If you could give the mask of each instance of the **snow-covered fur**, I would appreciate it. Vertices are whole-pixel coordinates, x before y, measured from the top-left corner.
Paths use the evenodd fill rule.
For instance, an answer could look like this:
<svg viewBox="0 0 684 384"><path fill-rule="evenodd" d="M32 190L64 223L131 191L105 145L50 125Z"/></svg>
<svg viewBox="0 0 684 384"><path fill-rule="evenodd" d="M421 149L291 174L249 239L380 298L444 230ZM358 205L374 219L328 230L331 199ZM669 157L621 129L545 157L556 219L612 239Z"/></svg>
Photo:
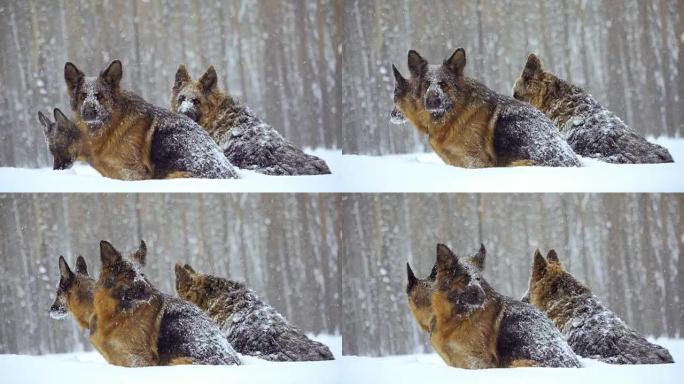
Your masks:
<svg viewBox="0 0 684 384"><path fill-rule="evenodd" d="M447 164L469 168L504 166L531 165L564 167L581 165L579 160L566 141L561 137L553 123L544 114L527 104L497 93L475 80L464 76L466 61L465 52L461 47L441 65L431 65L415 51L409 51L408 64L412 77L406 80L394 67L395 83L394 101L395 107L391 116L391 121L400 122L404 118L408 120L421 132L427 134L432 148Z"/></svg>
<svg viewBox="0 0 684 384"><path fill-rule="evenodd" d="M240 364L238 357L215 322L193 304L160 292L148 281L143 272L147 250L143 242L138 250L129 258L125 258L109 242L101 241L100 246L102 268L96 287L94 299L95 313L90 325L90 341L110 363L125 366L139 366L193 364L225 365Z"/></svg>
<svg viewBox="0 0 684 384"><path fill-rule="evenodd" d="M255 115L251 109L241 104L230 96L219 91L217 87L217 75L212 65L198 81L192 81L184 65L180 65L177 72L171 98L171 110L186 115L201 125L221 148L226 157L237 167L251 170L270 175L308 175L329 174L330 170L324 160L305 153L283 137L279 132Z"/></svg>
<svg viewBox="0 0 684 384"><path fill-rule="evenodd" d="M514 88L514 98L530 103L548 116L555 124L575 152L581 156L594 158L611 163L664 163L673 162L673 158L666 148L649 142L626 124L612 112L603 107L586 91L557 77L553 74L544 70L540 61L536 55L531 54L523 71Z"/></svg>
<svg viewBox="0 0 684 384"><path fill-rule="evenodd" d="M534 256L534 264L527 294L523 299L545 312L564 336L574 351L580 356L599 360L613 364L648 364L673 363L673 358L666 349L650 342L636 331L627 326L616 314L604 306L591 291L563 269L554 250L549 251L546 261L537 249Z"/></svg>
<svg viewBox="0 0 684 384"><path fill-rule="evenodd" d="M120 83L123 73L121 61L115 60L98 77L88 77L71 63L65 64L65 78L76 123L88 145L90 159L89 163L106 177L128 180L183 177L212 178L236 178L237 174L216 144L199 125L187 117L150 104L140 97L121 88Z"/></svg>
<svg viewBox="0 0 684 384"><path fill-rule="evenodd" d="M332 360L333 356L328 347L310 339L298 329L292 325L272 307L265 303L251 290L242 283L195 272L190 266L177 264L175 268L176 278L176 289L180 297L190 301L198 306L220 325L228 340L239 353L273 361L305 361Z"/></svg>
<svg viewBox="0 0 684 384"><path fill-rule="evenodd" d="M430 327L431 344L449 365L464 368L495 368L531 366L548 367L580 367L579 360L560 333L545 315L530 305L501 295L494 290L481 275L481 269L472 263L462 261L443 244L437 244L437 272L431 302L434 315ZM485 254L482 249L482 262Z"/></svg>
<svg viewBox="0 0 684 384"><path fill-rule="evenodd" d="M53 169L58 170L69 169L75 160L87 160L87 147L82 139L82 134L78 127L70 120L57 108L54 108L53 113L55 121L52 121L40 111L38 113L39 120L43 128L48 148L53 157Z"/></svg>

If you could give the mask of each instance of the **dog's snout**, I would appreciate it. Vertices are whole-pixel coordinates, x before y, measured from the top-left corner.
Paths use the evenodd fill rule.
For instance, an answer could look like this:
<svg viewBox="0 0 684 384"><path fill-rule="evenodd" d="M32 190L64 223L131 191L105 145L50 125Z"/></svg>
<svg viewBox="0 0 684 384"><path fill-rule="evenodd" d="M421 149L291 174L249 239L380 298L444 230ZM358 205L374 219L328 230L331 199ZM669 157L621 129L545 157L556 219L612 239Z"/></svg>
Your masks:
<svg viewBox="0 0 684 384"><path fill-rule="evenodd" d="M516 91L514 91L513 96L516 99L520 99L520 94Z"/></svg>
<svg viewBox="0 0 684 384"><path fill-rule="evenodd" d="M198 116L196 112L192 110L188 110L182 113L194 121L197 122L198 118Z"/></svg>
<svg viewBox="0 0 684 384"><path fill-rule="evenodd" d="M440 98L437 92L431 91L426 94L426 107L429 109L438 109L440 106Z"/></svg>
<svg viewBox="0 0 684 384"><path fill-rule="evenodd" d="M97 116L97 112L95 107L94 106L86 105L83 109L82 114L82 118L85 120L94 120Z"/></svg>

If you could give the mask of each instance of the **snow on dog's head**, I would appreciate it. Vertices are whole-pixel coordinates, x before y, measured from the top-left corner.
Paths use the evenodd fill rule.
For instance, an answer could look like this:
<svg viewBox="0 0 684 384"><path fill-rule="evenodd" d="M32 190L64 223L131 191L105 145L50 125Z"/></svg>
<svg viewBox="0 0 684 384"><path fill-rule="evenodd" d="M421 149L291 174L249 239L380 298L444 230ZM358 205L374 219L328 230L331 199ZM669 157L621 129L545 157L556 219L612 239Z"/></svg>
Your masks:
<svg viewBox="0 0 684 384"><path fill-rule="evenodd" d="M154 289L145 276L143 269L146 259L147 250L145 242L141 240L139 248L131 256L126 258L107 241L104 240L100 242L100 256L102 264L102 269L97 283L98 287L98 295L103 294L109 298L115 300L118 309L122 311L132 310L141 304L149 302L154 293Z"/></svg>
<svg viewBox="0 0 684 384"><path fill-rule="evenodd" d="M436 305L447 305L456 316L466 316L473 311L483 307L486 300L486 294L485 290L486 282L481 275L486 253L483 245L476 255L465 261L460 260L445 244L437 244L437 272L434 284L433 305L433 311ZM438 300L439 303L435 302L435 297L447 300Z"/></svg>
<svg viewBox="0 0 684 384"><path fill-rule="evenodd" d="M196 82L192 79L185 65L181 64L177 70L171 96L171 111L185 115L201 125L204 118L212 114L212 111L218 107L222 99L222 95L217 88L217 74L213 66L210 66L202 76Z"/></svg>
<svg viewBox="0 0 684 384"><path fill-rule="evenodd" d="M71 101L71 107L80 122L84 123L91 137L98 137L108 128L119 106L117 102L120 90L120 81L122 77L122 63L118 60L114 60L109 66L96 77L88 77L73 64L69 62L65 63L64 74Z"/></svg>

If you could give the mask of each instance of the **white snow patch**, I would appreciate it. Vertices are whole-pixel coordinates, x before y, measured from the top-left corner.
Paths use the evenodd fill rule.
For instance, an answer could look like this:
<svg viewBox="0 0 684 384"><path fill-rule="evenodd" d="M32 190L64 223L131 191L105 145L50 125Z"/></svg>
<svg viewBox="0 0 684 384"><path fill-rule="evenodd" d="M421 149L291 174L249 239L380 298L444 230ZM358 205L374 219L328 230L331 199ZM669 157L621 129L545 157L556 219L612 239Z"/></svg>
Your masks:
<svg viewBox="0 0 684 384"><path fill-rule="evenodd" d="M91 384L95 382L99 384L140 383L150 384L157 383L200 383L204 384L217 383L230 383L271 384L275 382L281 384L332 383L339 382L339 367L336 361L302 362L271 362L247 356L240 356L245 365L237 366L187 366L127 368L110 365L96 352L86 352L37 356L0 354L0 369L3 373L2 380L3 384L24 383L76 384L83 383ZM341 336L321 335L311 337L329 346L336 358L341 356Z"/></svg>
<svg viewBox="0 0 684 384"><path fill-rule="evenodd" d="M681 374L684 369L684 339L675 340L659 339L657 343L669 349L676 363L659 365L611 365L588 359L581 359L585 368L521 368L472 370L460 369L447 366L437 354L421 354L375 358L369 357L344 357L340 362L341 370L345 375L343 382L359 384L370 384L385 383L402 384L428 383L432 384L475 383L495 384L499 383L544 384L595 384L618 383L624 384L663 383L677 383L681 381Z"/></svg>
<svg viewBox="0 0 684 384"><path fill-rule="evenodd" d="M82 192L203 192L297 192L335 192L339 189L338 174L342 167L342 151L331 149L322 149L310 150L304 149L307 153L323 158L330 167L332 174L328 175L302 176L269 176L246 170L236 169L241 179L187 179L124 181L102 177L95 169L84 163L76 163L69 170L55 171L50 168L30 169L22 168L0 167L0 192L15 193L36 193L40 192L55 193Z"/></svg>
<svg viewBox="0 0 684 384"><path fill-rule="evenodd" d="M583 167L558 168L554 167L522 167L471 169L460 168L447 165L434 152L379 156L357 155L343 155L342 169L337 168L342 178L339 192L684 192L684 138L652 138L648 140L662 145L669 149L676 163L662 164L609 164L594 159L582 158Z"/></svg>

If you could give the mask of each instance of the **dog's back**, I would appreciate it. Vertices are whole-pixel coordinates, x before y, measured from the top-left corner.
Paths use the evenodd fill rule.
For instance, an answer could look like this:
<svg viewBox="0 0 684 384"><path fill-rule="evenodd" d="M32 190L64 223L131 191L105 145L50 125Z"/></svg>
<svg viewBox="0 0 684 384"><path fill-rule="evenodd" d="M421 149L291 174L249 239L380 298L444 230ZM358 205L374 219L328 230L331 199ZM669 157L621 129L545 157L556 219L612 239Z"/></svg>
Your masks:
<svg viewBox="0 0 684 384"><path fill-rule="evenodd" d="M550 320L541 312L530 305L507 297L502 297L502 315L499 325L499 330L497 342L497 351L501 366L510 366L514 364L524 365L527 361L532 366L559 367L579 367L580 365L576 355Z"/></svg>
<svg viewBox="0 0 684 384"><path fill-rule="evenodd" d="M162 293L163 302L162 317L160 322L157 348L159 355L160 365L169 365L177 362L210 365L239 365L240 361L235 352L222 333L215 322L208 318L206 314L194 305L183 300Z"/></svg>

